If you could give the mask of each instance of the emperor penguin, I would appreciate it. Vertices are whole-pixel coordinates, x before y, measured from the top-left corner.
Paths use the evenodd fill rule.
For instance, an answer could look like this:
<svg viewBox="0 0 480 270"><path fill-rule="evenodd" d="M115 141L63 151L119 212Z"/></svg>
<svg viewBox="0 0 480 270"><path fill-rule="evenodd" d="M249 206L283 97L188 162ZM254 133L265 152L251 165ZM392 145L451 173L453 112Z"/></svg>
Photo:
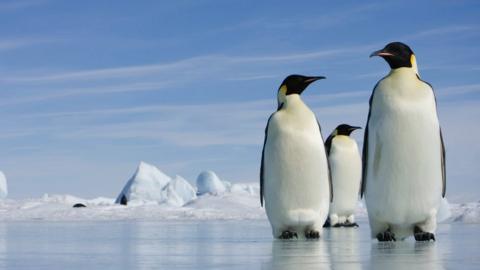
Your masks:
<svg viewBox="0 0 480 270"><path fill-rule="evenodd" d="M260 170L260 198L262 206L264 199L266 212L272 228L273 237L282 239L303 238L317 239L321 236L323 226L328 214L329 203L332 196L329 169L320 126L314 114L302 100L301 95L308 85L317 80L326 78L321 76L312 77L299 75L290 75L282 82L277 94L278 106L277 111L270 116L265 131L265 137Z"/></svg>
<svg viewBox="0 0 480 270"><path fill-rule="evenodd" d="M362 173L361 159L357 143L350 135L354 130L361 129L361 127L353 126L346 124L341 124L330 134L325 143L331 175L333 193L336 195L330 205L328 219L324 227L359 227L355 222L354 213L357 205Z"/></svg>
<svg viewBox="0 0 480 270"><path fill-rule="evenodd" d="M430 84L420 79L415 55L408 45L398 42L392 42L382 49L372 53L370 57L377 56L382 57L389 65L391 69L390 73L378 82L375 86L369 102L370 108L364 136L363 155L363 172L361 194L365 196L372 237L376 237L379 241L391 241L402 240L413 234L416 241L435 241L436 217L442 198L446 193L445 149L438 118L434 92Z"/></svg>

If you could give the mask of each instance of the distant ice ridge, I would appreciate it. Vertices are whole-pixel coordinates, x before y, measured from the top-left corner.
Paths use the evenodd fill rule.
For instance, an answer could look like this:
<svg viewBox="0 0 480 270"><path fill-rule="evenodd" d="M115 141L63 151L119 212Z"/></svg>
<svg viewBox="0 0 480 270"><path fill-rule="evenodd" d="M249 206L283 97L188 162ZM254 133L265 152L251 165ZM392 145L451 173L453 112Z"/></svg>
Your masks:
<svg viewBox="0 0 480 270"><path fill-rule="evenodd" d="M480 201L476 202L456 204L452 204L450 205L450 209L451 215L447 221L451 222L474 223L480 223Z"/></svg>
<svg viewBox="0 0 480 270"><path fill-rule="evenodd" d="M258 188L253 185L245 184L232 184L227 181L223 181L212 171L204 171L200 173L196 180L197 188L193 187L187 180L178 175L173 179L154 166L145 162L141 162L133 175L128 181L116 199L114 203L135 206L150 204L163 204L175 207L182 207L195 201L198 196L221 196L227 193L249 194L250 195L258 194Z"/></svg>
<svg viewBox="0 0 480 270"><path fill-rule="evenodd" d="M139 205L147 203L168 204L174 206L180 207L196 199L196 193L194 188L185 179L178 175L173 179L154 166L142 161L134 174L127 183L117 198L115 202L121 204Z"/></svg>
<svg viewBox="0 0 480 270"><path fill-rule="evenodd" d="M7 180L4 173L1 170L0 173L0 199L3 199L7 197L8 193L7 184Z"/></svg>

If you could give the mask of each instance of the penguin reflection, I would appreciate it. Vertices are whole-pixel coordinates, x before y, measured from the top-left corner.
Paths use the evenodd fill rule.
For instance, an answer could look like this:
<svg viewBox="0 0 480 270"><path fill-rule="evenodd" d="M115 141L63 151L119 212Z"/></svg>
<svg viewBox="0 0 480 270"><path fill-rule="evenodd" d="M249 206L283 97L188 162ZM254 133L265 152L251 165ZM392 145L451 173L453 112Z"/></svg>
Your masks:
<svg viewBox="0 0 480 270"><path fill-rule="evenodd" d="M436 245L432 242L416 242L414 245L410 242L381 242L379 243L372 243L369 269L385 269L394 270L403 269L436 270L445 269L442 265L437 253Z"/></svg>
<svg viewBox="0 0 480 270"><path fill-rule="evenodd" d="M327 247L325 241L286 241L276 240L272 242L272 255L271 260L261 269L290 270L304 270L313 269L318 270L327 269L331 269L330 265L330 261Z"/></svg>

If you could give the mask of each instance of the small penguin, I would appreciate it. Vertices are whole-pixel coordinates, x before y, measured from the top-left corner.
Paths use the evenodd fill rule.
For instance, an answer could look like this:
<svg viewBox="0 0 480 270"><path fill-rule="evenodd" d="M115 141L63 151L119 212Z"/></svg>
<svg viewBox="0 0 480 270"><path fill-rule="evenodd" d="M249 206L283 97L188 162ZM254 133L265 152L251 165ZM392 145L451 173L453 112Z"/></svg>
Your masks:
<svg viewBox="0 0 480 270"><path fill-rule="evenodd" d="M395 241L413 235L417 241L435 241L436 217L442 198L446 194L445 149L438 118L434 92L431 85L421 80L418 71L415 55L408 45L398 42L392 42L382 49L371 54L370 57L377 56L382 57L389 65L391 69L390 73L378 82L374 89L369 103L370 107L364 138L363 153L363 172L361 193L365 198L372 236L381 241Z"/></svg>
<svg viewBox="0 0 480 270"><path fill-rule="evenodd" d="M361 179L362 175L361 171L362 169L360 153L356 141L349 135L355 130L362 128L345 124L341 124L335 129L327 139L325 144L331 175L333 192L335 197L330 205L329 213L329 217L324 227L358 227L358 224L355 223L354 214L358 198L358 192L360 188Z"/></svg>
<svg viewBox="0 0 480 270"><path fill-rule="evenodd" d="M297 75L290 75L282 83L277 93L278 109L269 118L265 132L265 137L260 172L260 199L263 207L263 198L265 202L266 213L271 224L273 236L280 239L303 238L320 238L322 231L322 227L327 217L330 199L332 195L328 163L319 124L314 114L302 100L300 95L313 81L326 78L320 76L312 77Z"/></svg>

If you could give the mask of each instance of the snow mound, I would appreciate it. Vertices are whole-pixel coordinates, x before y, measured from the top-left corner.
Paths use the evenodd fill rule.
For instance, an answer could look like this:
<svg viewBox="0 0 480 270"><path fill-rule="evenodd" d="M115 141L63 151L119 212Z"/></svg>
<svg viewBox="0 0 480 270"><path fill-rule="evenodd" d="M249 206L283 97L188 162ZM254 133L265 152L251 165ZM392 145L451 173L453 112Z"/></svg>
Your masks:
<svg viewBox="0 0 480 270"><path fill-rule="evenodd" d="M180 207L196 199L197 198L195 190L191 184L181 176L177 175L174 179L169 182L163 191L164 195L167 204Z"/></svg>
<svg viewBox="0 0 480 270"><path fill-rule="evenodd" d="M480 223L480 200L479 202L463 203L461 204L451 205L450 210L452 214L448 221L454 222L471 223Z"/></svg>
<svg viewBox="0 0 480 270"><path fill-rule="evenodd" d="M87 199L80 198L72 195L67 194L61 195L53 194L55 195L44 194L41 199L41 201L47 204L62 204L66 205L71 206L78 203L84 204L88 206L104 206L113 205L115 201L115 200L111 198L101 197L96 198L91 200Z"/></svg>
<svg viewBox="0 0 480 270"><path fill-rule="evenodd" d="M227 182L229 185L227 187L228 191L232 193L241 194L255 195L259 195L259 185L255 183L256 184L246 183L230 184L231 183Z"/></svg>
<svg viewBox="0 0 480 270"><path fill-rule="evenodd" d="M0 173L0 199L3 199L7 197L8 193L7 184L7 180L3 172L1 170Z"/></svg>
<svg viewBox="0 0 480 270"><path fill-rule="evenodd" d="M196 183L197 183L197 195L210 194L214 195L218 195L223 193L227 190L225 185L213 171L205 171L201 173L198 175Z"/></svg>
<svg viewBox="0 0 480 270"><path fill-rule="evenodd" d="M115 202L124 204L128 202L136 200L143 201L152 201L161 202L165 201L164 195L162 191L171 180L171 178L165 174L156 167L142 161L134 174L127 183L117 198Z"/></svg>

